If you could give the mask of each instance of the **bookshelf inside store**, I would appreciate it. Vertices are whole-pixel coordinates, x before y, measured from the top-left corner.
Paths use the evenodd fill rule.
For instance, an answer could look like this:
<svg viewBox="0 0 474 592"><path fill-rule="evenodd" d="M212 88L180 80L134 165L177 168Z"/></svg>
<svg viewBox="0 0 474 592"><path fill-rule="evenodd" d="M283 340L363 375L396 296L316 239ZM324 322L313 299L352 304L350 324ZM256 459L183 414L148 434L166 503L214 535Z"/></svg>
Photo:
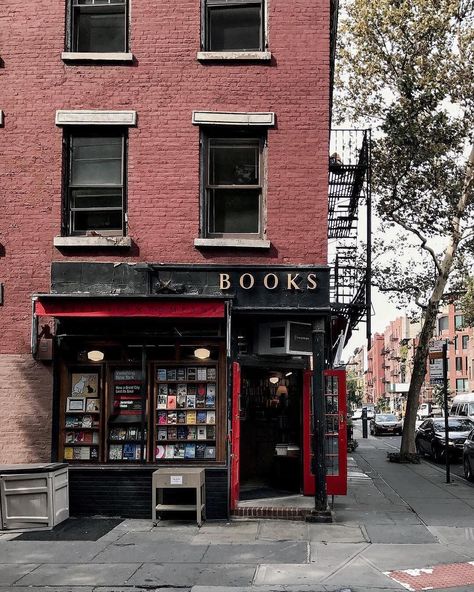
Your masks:
<svg viewBox="0 0 474 592"><path fill-rule="evenodd" d="M63 460L71 463L80 462L99 462L101 458L102 424L101 412L103 397L103 392L100 369L96 367L85 366L68 368L66 395L63 399L61 409L62 424L61 441Z"/></svg>
<svg viewBox="0 0 474 592"><path fill-rule="evenodd" d="M190 363L184 364L157 363L154 368L155 410L155 443L154 452L156 461L216 461L217 422L216 418L218 390L218 368L216 363L209 362L200 364Z"/></svg>
<svg viewBox="0 0 474 592"><path fill-rule="evenodd" d="M147 436L146 421L146 397L143 393L142 369L135 367L122 365L109 369L109 395L107 429L107 461L124 462L133 462L146 460Z"/></svg>

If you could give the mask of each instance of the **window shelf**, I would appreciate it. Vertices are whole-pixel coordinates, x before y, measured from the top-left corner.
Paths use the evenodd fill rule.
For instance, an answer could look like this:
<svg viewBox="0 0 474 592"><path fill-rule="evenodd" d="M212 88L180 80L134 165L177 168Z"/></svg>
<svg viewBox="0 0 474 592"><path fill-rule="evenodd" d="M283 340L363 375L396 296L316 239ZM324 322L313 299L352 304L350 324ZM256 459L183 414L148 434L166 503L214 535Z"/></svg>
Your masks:
<svg viewBox="0 0 474 592"><path fill-rule="evenodd" d="M115 236L96 236L92 237L84 236L74 236L66 237L58 236L54 238L54 246L58 248L104 248L102 247L111 248L130 248L132 244L131 237Z"/></svg>
<svg viewBox="0 0 474 592"><path fill-rule="evenodd" d="M267 51L202 51L197 53L197 61L225 61L229 60L234 61L269 61L273 58L271 52Z"/></svg>
<svg viewBox="0 0 474 592"><path fill-rule="evenodd" d="M194 240L194 246L204 248L242 248L265 249L269 249L271 246L271 241L262 239L224 238L200 238Z"/></svg>
<svg viewBox="0 0 474 592"><path fill-rule="evenodd" d="M133 53L127 52L62 52L61 59L66 62L111 62L132 63L134 59Z"/></svg>

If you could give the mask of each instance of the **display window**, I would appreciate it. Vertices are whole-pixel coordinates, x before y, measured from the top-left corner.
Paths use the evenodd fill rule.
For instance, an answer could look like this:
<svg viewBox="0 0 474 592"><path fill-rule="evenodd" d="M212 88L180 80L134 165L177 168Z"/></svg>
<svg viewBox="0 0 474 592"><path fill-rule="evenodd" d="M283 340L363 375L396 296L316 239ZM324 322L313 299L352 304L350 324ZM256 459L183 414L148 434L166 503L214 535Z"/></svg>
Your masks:
<svg viewBox="0 0 474 592"><path fill-rule="evenodd" d="M225 462L226 413L226 359L223 341L215 342L175 343L175 345L130 345L70 342L63 350L68 353L60 360L59 439L58 459L72 463L101 464L220 463ZM90 350L103 352L103 359L92 364L81 364L73 361L85 357Z"/></svg>

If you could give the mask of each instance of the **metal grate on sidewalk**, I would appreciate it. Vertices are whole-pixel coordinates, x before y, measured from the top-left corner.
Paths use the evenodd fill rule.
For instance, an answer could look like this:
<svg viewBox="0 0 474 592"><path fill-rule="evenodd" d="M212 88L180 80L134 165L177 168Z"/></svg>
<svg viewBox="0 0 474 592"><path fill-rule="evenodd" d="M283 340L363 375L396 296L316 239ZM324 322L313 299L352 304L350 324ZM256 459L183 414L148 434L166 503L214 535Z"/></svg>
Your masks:
<svg viewBox="0 0 474 592"><path fill-rule="evenodd" d="M428 568L412 569L384 572L388 576L411 592L416 592L437 589L447 589L461 586L474 585L474 560L473 562L448 564L440 565Z"/></svg>

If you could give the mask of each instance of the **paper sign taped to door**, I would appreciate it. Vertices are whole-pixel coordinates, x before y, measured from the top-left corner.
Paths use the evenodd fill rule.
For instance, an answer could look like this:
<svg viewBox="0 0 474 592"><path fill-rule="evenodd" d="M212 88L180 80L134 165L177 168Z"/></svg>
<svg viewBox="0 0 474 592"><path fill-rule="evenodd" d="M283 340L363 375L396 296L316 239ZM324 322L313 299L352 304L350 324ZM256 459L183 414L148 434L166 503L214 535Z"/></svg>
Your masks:
<svg viewBox="0 0 474 592"><path fill-rule="evenodd" d="M173 485L182 485L183 483L183 477L181 476L172 476L174 475L170 476L170 484Z"/></svg>

